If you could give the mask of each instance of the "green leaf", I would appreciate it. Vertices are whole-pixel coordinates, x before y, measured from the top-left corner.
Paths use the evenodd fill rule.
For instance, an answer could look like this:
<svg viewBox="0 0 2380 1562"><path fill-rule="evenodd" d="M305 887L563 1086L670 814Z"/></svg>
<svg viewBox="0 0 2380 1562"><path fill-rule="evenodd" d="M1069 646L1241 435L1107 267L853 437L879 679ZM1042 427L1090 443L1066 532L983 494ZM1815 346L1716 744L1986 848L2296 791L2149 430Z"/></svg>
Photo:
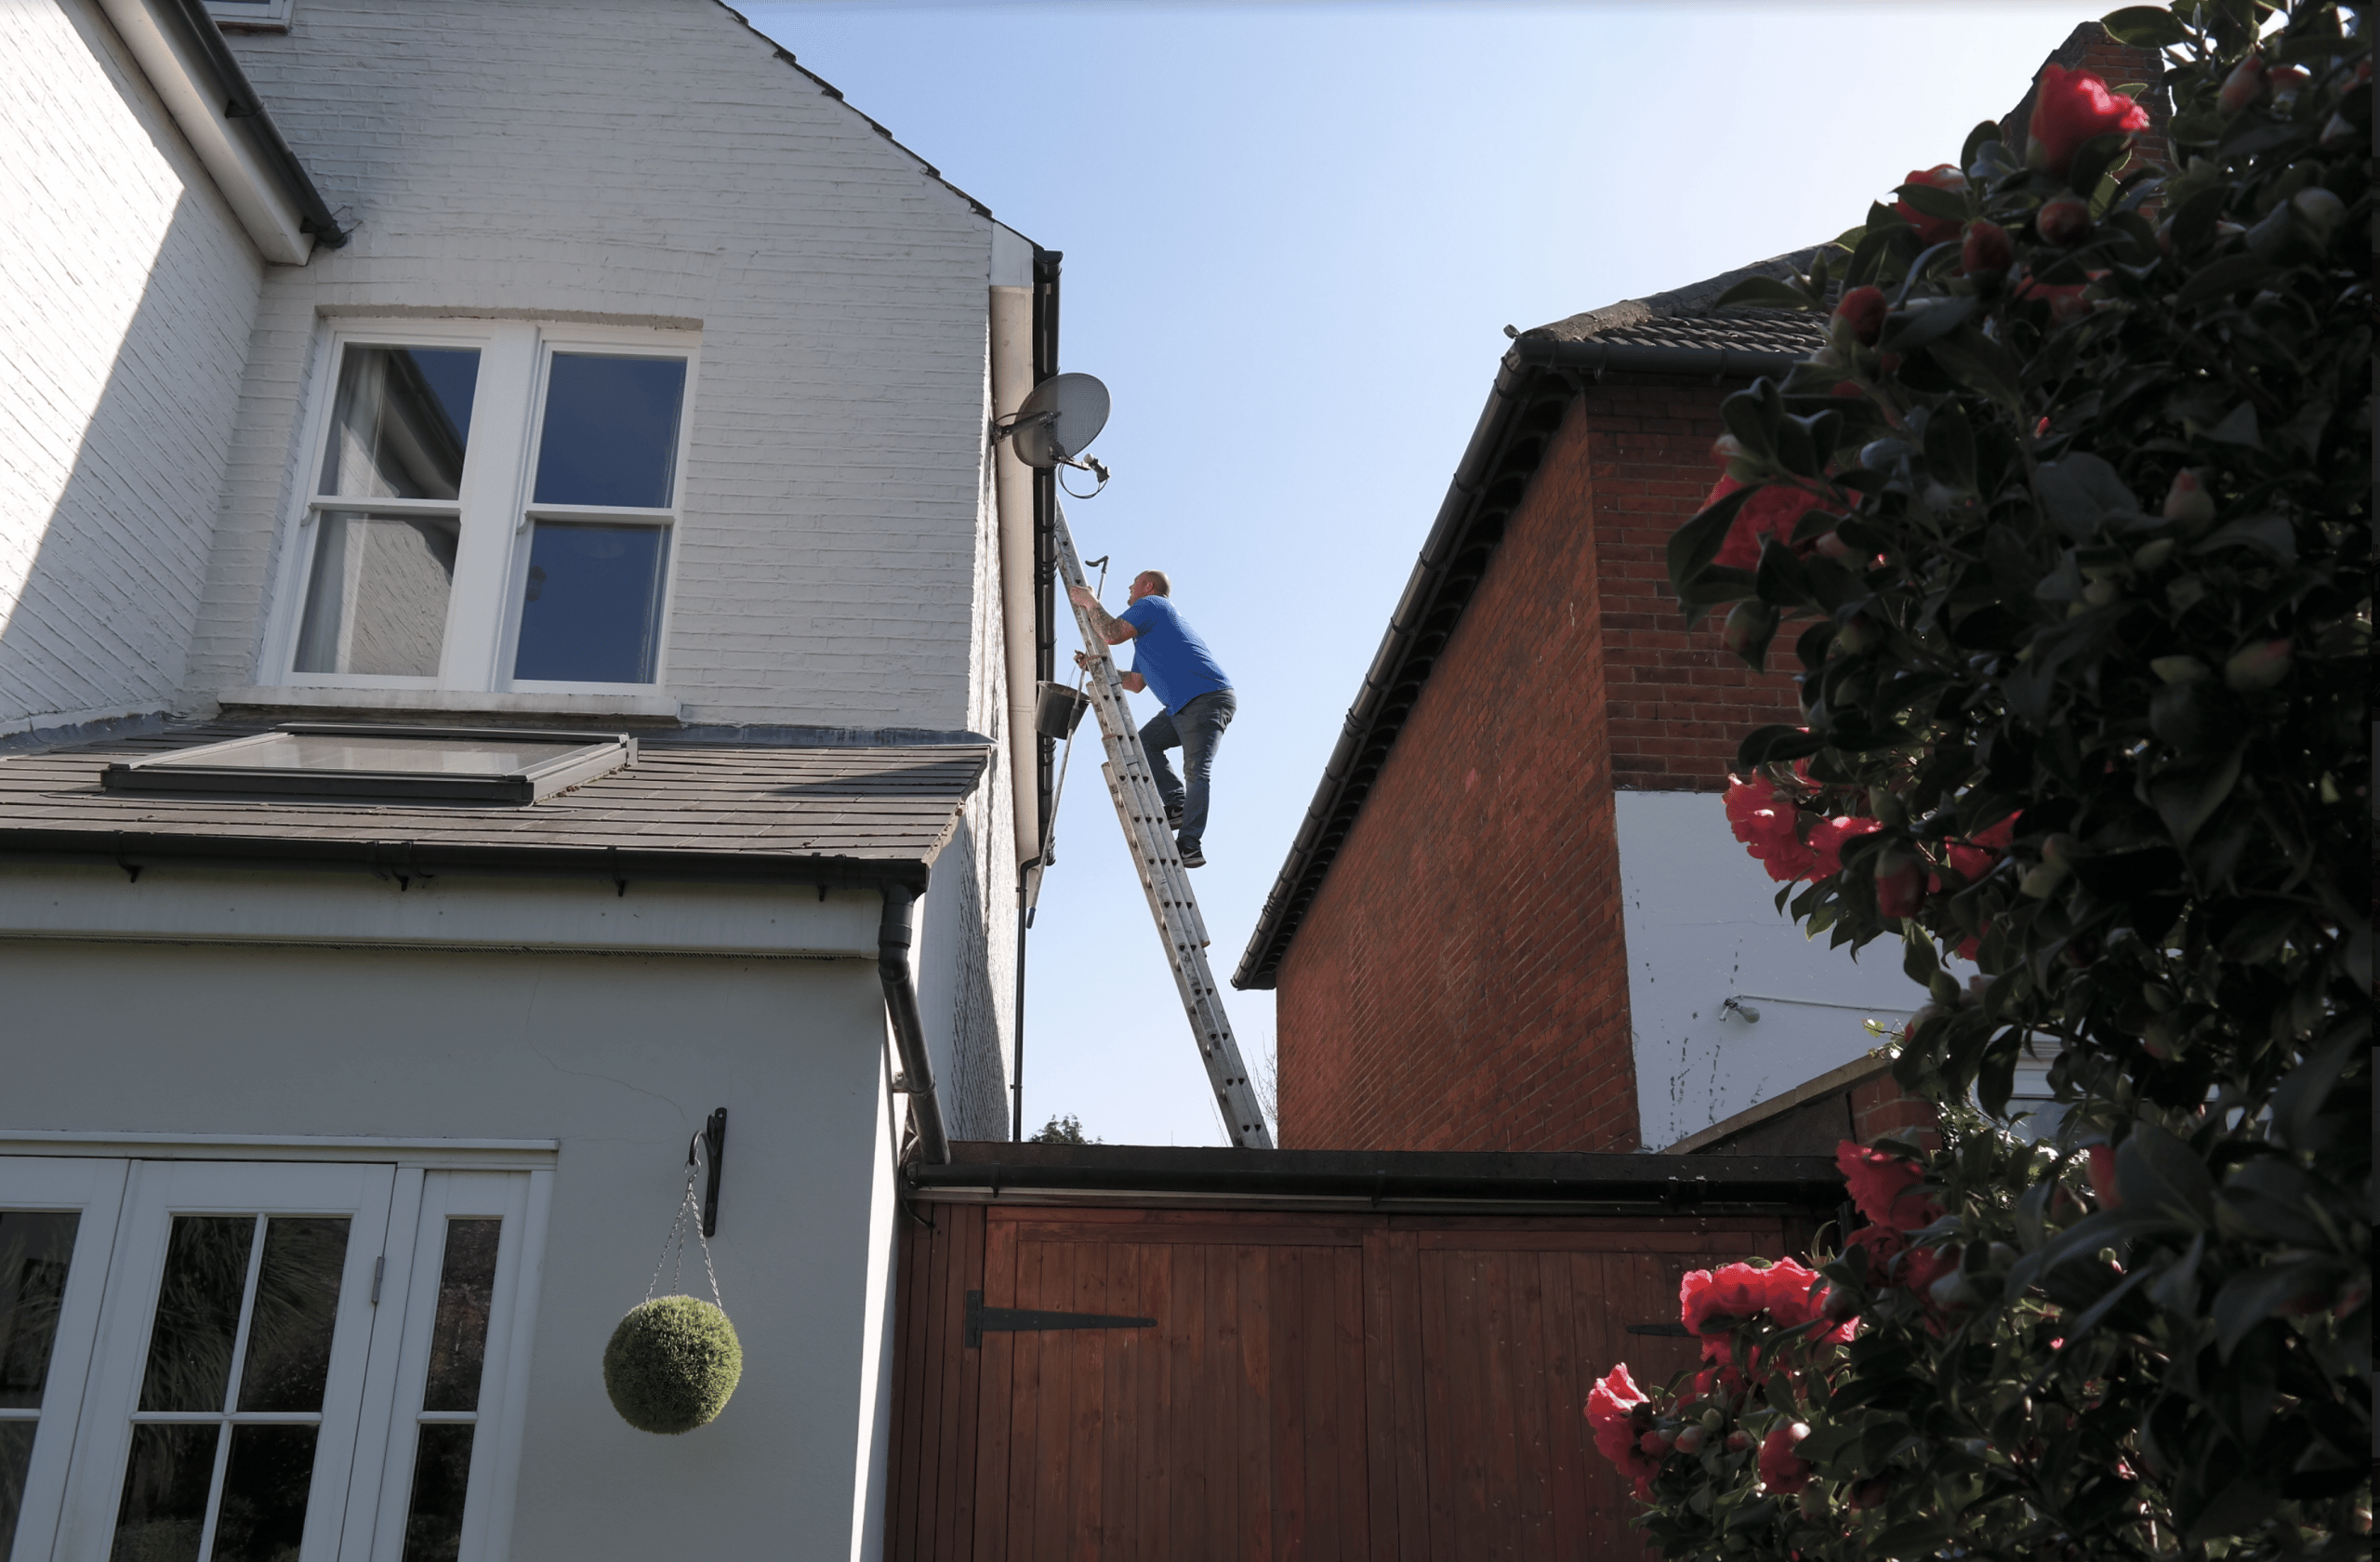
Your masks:
<svg viewBox="0 0 2380 1562"><path fill-rule="evenodd" d="M1740 510L1757 489L1741 487L1707 507L1673 534L1667 544L1667 564L1672 586L1681 598L1686 597L1687 585L1715 556Z"/></svg>
<svg viewBox="0 0 2380 1562"><path fill-rule="evenodd" d="M1926 307L1897 309L1888 318L1885 330L1879 345L1882 351L1906 354L1957 331L1972 317L1979 304L1974 298L1931 301Z"/></svg>
<svg viewBox="0 0 2380 1562"><path fill-rule="evenodd" d="M1968 196L1964 192L1944 190L1929 184L1911 182L1897 186L1896 194L1911 208L1925 217L1964 222L1971 214Z"/></svg>
<svg viewBox="0 0 2380 1562"><path fill-rule="evenodd" d="M2210 441L2261 450L2263 446L2254 406L2251 402L2243 401L2221 420L2200 436Z"/></svg>
<svg viewBox="0 0 2380 1562"><path fill-rule="evenodd" d="M2242 547L2257 550L2283 564L2295 563L2297 556L2294 531L2287 518L2277 515L2263 515L2228 523L2191 547L2192 554L2209 554L2227 548Z"/></svg>
<svg viewBox="0 0 2380 1562"><path fill-rule="evenodd" d="M1987 144L2002 142L2003 133L1998 121L1985 120L1973 126L1963 143L1959 163L1962 168L1971 170L1982 147Z"/></svg>
<svg viewBox="0 0 2380 1562"><path fill-rule="evenodd" d="M2004 349L1971 326L1953 338L1935 342L1927 351L1938 366L1955 379L2014 412L2023 411L2019 371Z"/></svg>
<svg viewBox="0 0 2380 1562"><path fill-rule="evenodd" d="M2140 513L2137 500L2112 466L2102 457L2087 453L2075 453L2056 463L2043 463L2038 470L2035 492L2044 513L2064 531L2081 542L2096 538L2109 520L2124 521Z"/></svg>
<svg viewBox="0 0 2380 1562"><path fill-rule="evenodd" d="M2147 784L2148 799L2161 816L2176 845L2186 847L2236 787L2241 763L2241 753L2237 748L2215 762L2173 766Z"/></svg>
<svg viewBox="0 0 2380 1562"><path fill-rule="evenodd" d="M2141 1123L2118 1146L2116 1158L2117 1186L2126 1209L2157 1210L2202 1227L2213 1221L2215 1185L2204 1160L2183 1142L2154 1124Z"/></svg>
<svg viewBox="0 0 2380 1562"><path fill-rule="evenodd" d="M2075 150L2069 167L2068 181L2069 188L2078 192L2092 196L2099 195L2102 181L2110 170L2119 166L2131 154L2132 138L2128 133L2115 132L2089 138ZM2105 210L2104 203L2095 200L2095 210Z"/></svg>
<svg viewBox="0 0 2380 1562"><path fill-rule="evenodd" d="M2121 43L2145 47L2162 47L2188 43L2194 35L2170 10L2161 7L2137 6L2122 7L2103 17L2100 23Z"/></svg>
<svg viewBox="0 0 2380 1562"><path fill-rule="evenodd" d="M1780 279L1763 275L1746 278L1730 286L1712 306L1751 305L1810 311L1819 307L1805 291Z"/></svg>
<svg viewBox="0 0 2380 1562"><path fill-rule="evenodd" d="M1975 484L1975 439L1963 407L1954 400L1936 409L1928 421L1923 442L1927 466L1936 479L1960 491L1971 491Z"/></svg>
<svg viewBox="0 0 2380 1562"><path fill-rule="evenodd" d="M2219 298L2227 298L2264 283L2279 268L2259 255L2241 253L2215 259L2188 280L2176 292L2175 302L2178 308L2190 309Z"/></svg>

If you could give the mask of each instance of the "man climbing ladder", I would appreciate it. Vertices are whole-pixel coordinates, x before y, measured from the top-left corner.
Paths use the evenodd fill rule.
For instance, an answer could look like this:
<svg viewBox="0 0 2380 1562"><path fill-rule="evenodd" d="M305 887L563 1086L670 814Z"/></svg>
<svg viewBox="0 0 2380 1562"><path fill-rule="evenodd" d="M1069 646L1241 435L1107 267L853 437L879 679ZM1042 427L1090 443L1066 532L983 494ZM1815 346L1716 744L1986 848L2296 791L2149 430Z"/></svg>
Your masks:
<svg viewBox="0 0 2380 1562"><path fill-rule="evenodd" d="M1211 768L1217 746L1236 711L1236 693L1209 648L1170 602L1170 581L1162 571L1144 571L1131 583L1124 614L1110 616L1087 587L1069 587L1069 596L1109 646L1132 642L1135 664L1119 677L1126 691L1154 693L1162 708L1138 733L1186 867L1204 866L1202 842L1209 814ZM1183 776L1177 779L1166 758L1167 748L1183 750ZM1094 653L1077 652L1077 665L1089 670Z"/></svg>
<svg viewBox="0 0 2380 1562"><path fill-rule="evenodd" d="M1059 563L1088 655L1077 658L1090 674L1088 690L1100 727L1107 761L1102 767L1130 849L1231 1142L1241 1147L1270 1148L1273 1145L1206 958L1209 940L1150 761L1130 718L1123 678L1105 653L1107 639L1098 621L1117 622L1097 609L1062 509L1053 525Z"/></svg>

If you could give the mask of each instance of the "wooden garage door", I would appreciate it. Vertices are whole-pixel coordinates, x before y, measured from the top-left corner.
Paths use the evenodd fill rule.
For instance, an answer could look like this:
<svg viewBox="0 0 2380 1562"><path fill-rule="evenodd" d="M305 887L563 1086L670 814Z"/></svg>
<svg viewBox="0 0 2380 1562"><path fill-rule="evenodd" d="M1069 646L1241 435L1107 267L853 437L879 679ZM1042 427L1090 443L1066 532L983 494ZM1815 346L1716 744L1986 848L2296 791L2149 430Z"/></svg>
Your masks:
<svg viewBox="0 0 2380 1562"><path fill-rule="evenodd" d="M1581 1411L1592 1379L1620 1358L1654 1382L1691 1363L1688 1342L1627 1328L1673 1325L1682 1272L1792 1240L1782 1220L1460 1219L939 1205L905 1243L887 1555L922 1559L1641 1557L1622 1483L1593 1449ZM1153 1321L1145 1326L1004 1329L1001 1310ZM995 1323L967 1344L971 1291Z"/></svg>

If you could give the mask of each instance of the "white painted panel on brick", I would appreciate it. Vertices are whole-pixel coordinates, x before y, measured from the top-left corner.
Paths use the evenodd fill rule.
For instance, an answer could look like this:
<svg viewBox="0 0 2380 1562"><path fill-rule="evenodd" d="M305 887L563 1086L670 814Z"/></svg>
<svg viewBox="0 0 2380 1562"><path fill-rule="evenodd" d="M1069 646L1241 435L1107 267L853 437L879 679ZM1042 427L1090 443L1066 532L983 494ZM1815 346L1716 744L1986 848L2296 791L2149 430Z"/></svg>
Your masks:
<svg viewBox="0 0 2380 1562"><path fill-rule="evenodd" d="M1904 1018L1924 997L1900 971L1897 945L1873 944L1859 959L1805 938L1799 927L1771 907L1778 885L1732 835L1719 793L1618 791L1616 814L1642 1145L1658 1150L1879 1046L1861 1021ZM1722 1007L1730 997L1758 1011L1757 1024Z"/></svg>

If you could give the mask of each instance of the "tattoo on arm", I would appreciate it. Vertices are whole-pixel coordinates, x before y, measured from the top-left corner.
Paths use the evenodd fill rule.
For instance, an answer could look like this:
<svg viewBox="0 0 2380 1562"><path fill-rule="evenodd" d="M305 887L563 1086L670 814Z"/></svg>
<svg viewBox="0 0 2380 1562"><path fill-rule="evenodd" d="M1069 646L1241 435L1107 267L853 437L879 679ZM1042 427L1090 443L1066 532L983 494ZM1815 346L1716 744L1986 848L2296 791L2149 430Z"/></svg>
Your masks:
<svg viewBox="0 0 2380 1562"><path fill-rule="evenodd" d="M1104 606L1094 603L1086 608L1094 627L1108 644L1119 644L1134 637L1137 632L1133 626L1124 623L1106 612Z"/></svg>

